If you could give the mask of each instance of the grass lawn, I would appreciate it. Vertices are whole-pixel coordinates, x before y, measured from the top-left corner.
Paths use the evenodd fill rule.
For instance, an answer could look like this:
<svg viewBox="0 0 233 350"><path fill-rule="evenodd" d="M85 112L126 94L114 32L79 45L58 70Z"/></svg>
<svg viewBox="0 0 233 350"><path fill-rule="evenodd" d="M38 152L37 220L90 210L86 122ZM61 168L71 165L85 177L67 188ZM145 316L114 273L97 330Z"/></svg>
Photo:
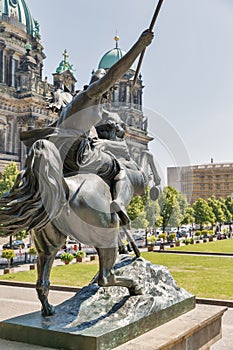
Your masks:
<svg viewBox="0 0 233 350"><path fill-rule="evenodd" d="M223 240L219 240L211 242L202 243L196 244L191 244L184 246L176 247L172 248L168 248L166 249L173 250L179 250L197 252L208 252L227 253L233 253L233 239L225 239Z"/></svg>
<svg viewBox="0 0 233 350"><path fill-rule="evenodd" d="M84 262L86 263L81 263L57 266L53 266L51 273L51 279L50 277L51 284L57 285L74 286L81 287L89 283L98 271L98 263L94 262ZM0 275L0 280L5 280L22 282L26 282L35 283L37 278L36 270L31 271L26 271L9 274L4 275Z"/></svg>
<svg viewBox="0 0 233 350"><path fill-rule="evenodd" d="M142 256L153 263L167 266L179 286L184 288L191 293L198 297L218 299L224 299L233 300L233 257L215 257L197 256L156 253L142 253Z"/></svg>
<svg viewBox="0 0 233 350"><path fill-rule="evenodd" d="M189 255L167 254L152 252L143 252L142 256L153 263L167 266L179 286L184 288L198 297L233 300L233 257L220 257L198 256ZM76 286L79 287L87 285L98 270L98 263L94 262L87 263L82 263L58 266L53 267L51 275L51 284ZM175 249L197 249L201 251L233 252L233 240L223 240L221 241L213 242L182 247L176 247ZM26 272L18 272L14 274L4 275L0 275L0 280L22 281L35 283L36 279L36 271L28 271Z"/></svg>

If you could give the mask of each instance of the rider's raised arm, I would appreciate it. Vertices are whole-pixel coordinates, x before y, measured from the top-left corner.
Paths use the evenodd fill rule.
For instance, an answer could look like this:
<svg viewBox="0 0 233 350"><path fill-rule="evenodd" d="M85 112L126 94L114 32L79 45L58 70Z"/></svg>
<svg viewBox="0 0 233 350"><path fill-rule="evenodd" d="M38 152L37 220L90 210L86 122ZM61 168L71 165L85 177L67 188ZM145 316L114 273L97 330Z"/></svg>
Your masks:
<svg viewBox="0 0 233 350"><path fill-rule="evenodd" d="M138 40L133 46L118 62L114 64L102 78L90 85L86 91L87 95L91 98L98 95L101 96L105 92L109 90L114 84L114 83L122 77L132 65L138 56L142 51L144 49L152 42L153 37L153 33L149 30L145 30L141 35Z"/></svg>

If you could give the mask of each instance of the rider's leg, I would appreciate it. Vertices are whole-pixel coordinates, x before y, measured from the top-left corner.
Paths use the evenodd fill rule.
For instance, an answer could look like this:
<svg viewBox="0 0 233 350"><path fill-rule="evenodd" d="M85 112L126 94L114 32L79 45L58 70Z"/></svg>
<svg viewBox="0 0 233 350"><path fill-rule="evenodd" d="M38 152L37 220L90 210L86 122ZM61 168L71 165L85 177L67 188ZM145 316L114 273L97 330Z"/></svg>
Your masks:
<svg viewBox="0 0 233 350"><path fill-rule="evenodd" d="M120 170L120 171L115 177L113 181L113 197L114 199L111 205L111 210L117 212L123 224L129 227L130 225L130 220L127 214L126 207L130 202L134 195L144 195L147 183L147 179L143 171L139 169L135 162L130 161L127 166Z"/></svg>
<svg viewBox="0 0 233 350"><path fill-rule="evenodd" d="M134 192L133 186L132 185L128 177L127 177L125 169L122 169L115 177L113 181L113 198L114 198L111 204L110 208L112 212L117 212L121 220L123 225L130 226L130 219L127 213L126 207L130 202L133 196Z"/></svg>

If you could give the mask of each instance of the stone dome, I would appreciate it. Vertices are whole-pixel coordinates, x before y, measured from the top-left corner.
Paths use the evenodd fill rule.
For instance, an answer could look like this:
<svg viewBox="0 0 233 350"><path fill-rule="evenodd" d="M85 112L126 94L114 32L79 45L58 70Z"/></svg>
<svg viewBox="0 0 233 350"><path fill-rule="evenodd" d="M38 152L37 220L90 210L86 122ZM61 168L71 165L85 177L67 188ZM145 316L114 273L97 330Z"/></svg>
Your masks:
<svg viewBox="0 0 233 350"><path fill-rule="evenodd" d="M0 0L0 21L4 21L16 26L20 28L29 34L35 36L36 31L37 31L38 24L33 18L27 5L25 0Z"/></svg>

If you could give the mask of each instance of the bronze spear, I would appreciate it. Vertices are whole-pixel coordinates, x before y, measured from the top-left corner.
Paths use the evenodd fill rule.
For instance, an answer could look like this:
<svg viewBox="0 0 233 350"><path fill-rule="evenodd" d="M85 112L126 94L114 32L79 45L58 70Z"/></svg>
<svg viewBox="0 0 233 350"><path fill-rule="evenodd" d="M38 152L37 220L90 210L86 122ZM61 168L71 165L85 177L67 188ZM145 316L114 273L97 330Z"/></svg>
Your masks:
<svg viewBox="0 0 233 350"><path fill-rule="evenodd" d="M154 26L160 10L163 2L163 0L159 0L150 25L149 27L149 31L152 31ZM138 63L134 78L132 87L132 91L133 91L138 75L141 67L144 56L146 49L144 49L141 53Z"/></svg>

